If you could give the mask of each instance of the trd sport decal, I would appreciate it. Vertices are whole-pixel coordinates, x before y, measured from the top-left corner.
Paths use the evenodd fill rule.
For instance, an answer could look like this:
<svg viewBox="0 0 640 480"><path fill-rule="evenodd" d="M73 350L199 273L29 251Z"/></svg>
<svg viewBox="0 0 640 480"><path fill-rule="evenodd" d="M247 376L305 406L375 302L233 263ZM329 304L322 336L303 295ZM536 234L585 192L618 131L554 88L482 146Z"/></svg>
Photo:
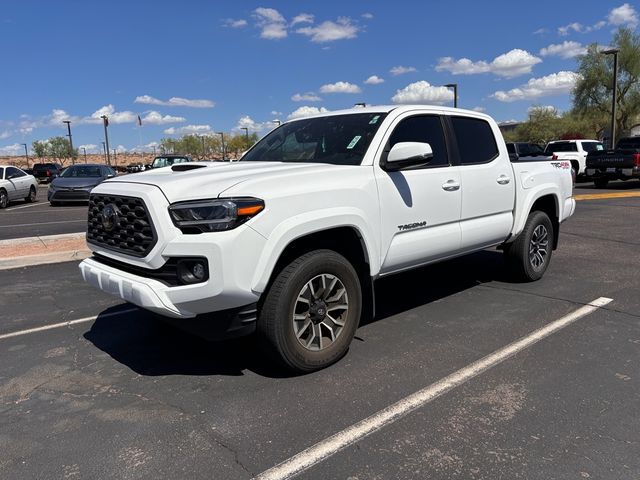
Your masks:
<svg viewBox="0 0 640 480"><path fill-rule="evenodd" d="M551 162L551 165L558 169L569 169L572 167L571 166L570 162L566 161L561 161L563 162Z"/></svg>
<svg viewBox="0 0 640 480"><path fill-rule="evenodd" d="M428 224L425 220L421 222L411 223L412 224L399 225L398 228L401 231L416 229L424 227Z"/></svg>

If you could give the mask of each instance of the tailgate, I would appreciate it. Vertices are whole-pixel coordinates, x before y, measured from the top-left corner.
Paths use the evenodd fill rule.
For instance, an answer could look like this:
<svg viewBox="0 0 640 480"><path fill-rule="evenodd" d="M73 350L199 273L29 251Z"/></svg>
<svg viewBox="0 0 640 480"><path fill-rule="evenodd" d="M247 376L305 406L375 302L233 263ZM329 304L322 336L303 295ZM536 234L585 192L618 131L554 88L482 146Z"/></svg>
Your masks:
<svg viewBox="0 0 640 480"><path fill-rule="evenodd" d="M635 160L634 155L635 151L631 150L608 150L606 151L590 153L587 157L586 164L587 168L633 168L635 165Z"/></svg>

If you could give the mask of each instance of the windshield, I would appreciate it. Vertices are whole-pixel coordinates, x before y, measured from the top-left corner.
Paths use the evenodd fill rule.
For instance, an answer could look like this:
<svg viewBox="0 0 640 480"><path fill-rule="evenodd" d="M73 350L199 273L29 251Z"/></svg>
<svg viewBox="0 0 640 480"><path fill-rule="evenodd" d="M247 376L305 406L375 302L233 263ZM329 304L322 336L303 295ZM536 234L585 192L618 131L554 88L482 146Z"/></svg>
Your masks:
<svg viewBox="0 0 640 480"><path fill-rule="evenodd" d="M80 165L76 165L67 168L62 172L60 176L66 178L70 178L101 177L102 175L102 171L100 166Z"/></svg>
<svg viewBox="0 0 640 480"><path fill-rule="evenodd" d="M153 162L152 167L155 168L160 168L173 165L172 164L189 162L190 160L186 157L156 157Z"/></svg>
<svg viewBox="0 0 640 480"><path fill-rule="evenodd" d="M55 168L55 165L53 164L36 164L33 166L33 170L35 171L51 169Z"/></svg>
<svg viewBox="0 0 640 480"><path fill-rule="evenodd" d="M640 137L632 137L628 138L624 138L619 140L616 148L621 149L639 149L640 147Z"/></svg>
<svg viewBox="0 0 640 480"><path fill-rule="evenodd" d="M307 162L312 163L325 163L343 165L359 165L373 137L387 114L383 112L338 115L304 119L285 124L273 131L260 141L243 157L241 161Z"/></svg>

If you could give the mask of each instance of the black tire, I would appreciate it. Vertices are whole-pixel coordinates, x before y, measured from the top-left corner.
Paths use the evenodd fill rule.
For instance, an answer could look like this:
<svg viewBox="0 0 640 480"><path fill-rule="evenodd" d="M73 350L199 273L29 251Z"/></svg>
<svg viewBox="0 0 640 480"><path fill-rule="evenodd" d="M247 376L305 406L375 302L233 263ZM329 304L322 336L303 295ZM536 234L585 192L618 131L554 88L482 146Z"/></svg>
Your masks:
<svg viewBox="0 0 640 480"><path fill-rule="evenodd" d="M29 196L25 197L25 201L28 203L32 203L35 202L37 196L37 192L36 188L32 185L30 188Z"/></svg>
<svg viewBox="0 0 640 480"><path fill-rule="evenodd" d="M0 209L2 209L6 208L9 202L8 199L8 195L5 189L0 189Z"/></svg>
<svg viewBox="0 0 640 480"><path fill-rule="evenodd" d="M60 203L55 201L51 201L49 202L51 207L61 206L60 205Z"/></svg>
<svg viewBox="0 0 640 480"><path fill-rule="evenodd" d="M548 215L541 211L535 211L530 213L523 230L516 239L505 247L505 257L508 269L516 281L529 282L539 280L544 274L551 260L554 236L553 225ZM544 233L544 243L540 238Z"/></svg>
<svg viewBox="0 0 640 480"><path fill-rule="evenodd" d="M609 182L609 180L605 178L594 179L594 184L596 188L606 188Z"/></svg>
<svg viewBox="0 0 640 480"><path fill-rule="evenodd" d="M268 289L260 309L257 329L262 344L268 352L288 369L300 373L310 372L324 368L336 362L346 354L360 320L362 304L362 293L358 274L349 261L341 255L331 250L315 250L299 257L292 261L281 270ZM338 288L338 293L331 295L334 291L328 286L323 289L316 288L313 296L313 282L320 281L337 278L344 288L346 295L340 301L349 306L340 314L331 314L343 321L343 326L339 327L328 314L335 306L331 307L329 301L342 291L342 287ZM307 312L298 310L305 292L309 291L307 302L309 306ZM329 300L324 304L325 315L321 322L318 316L318 302L324 302L323 298ZM319 349L315 351L311 350L315 345L305 347L308 338L318 339ZM336 332L333 341L328 335L323 349L323 332L327 334ZM294 316L306 316L303 320L294 321ZM316 292L321 297L314 300ZM327 327L329 323L334 329ZM316 327L320 338L316 334Z"/></svg>

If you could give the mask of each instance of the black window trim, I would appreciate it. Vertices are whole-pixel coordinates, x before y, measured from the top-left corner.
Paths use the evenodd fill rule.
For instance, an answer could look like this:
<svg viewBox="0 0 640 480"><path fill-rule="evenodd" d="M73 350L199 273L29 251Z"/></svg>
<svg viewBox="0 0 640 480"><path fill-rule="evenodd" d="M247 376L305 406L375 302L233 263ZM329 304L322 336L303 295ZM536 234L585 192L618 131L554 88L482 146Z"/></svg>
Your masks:
<svg viewBox="0 0 640 480"><path fill-rule="evenodd" d="M464 167L469 166L489 164L497 160L500 156L500 149L491 125L487 120L478 117L459 115L447 115L447 127L449 130L449 134L455 147L454 165ZM486 161L478 162L462 163L460 153L457 144L457 140L453 124L453 118L471 119L485 122L490 127L497 153L492 157Z"/></svg>
<svg viewBox="0 0 640 480"><path fill-rule="evenodd" d="M445 122L444 115L434 112L413 112L411 114L401 118L395 126L391 126L385 133L388 137L380 156L378 164L383 170L387 162L387 158L391 148L390 143L391 138L396 128L405 120L416 117L424 117L428 116L433 117L439 117L447 150L447 154L448 164L442 165L422 165L404 168L401 171L424 170L429 169L448 168L454 166L451 148L451 140L449 137Z"/></svg>

